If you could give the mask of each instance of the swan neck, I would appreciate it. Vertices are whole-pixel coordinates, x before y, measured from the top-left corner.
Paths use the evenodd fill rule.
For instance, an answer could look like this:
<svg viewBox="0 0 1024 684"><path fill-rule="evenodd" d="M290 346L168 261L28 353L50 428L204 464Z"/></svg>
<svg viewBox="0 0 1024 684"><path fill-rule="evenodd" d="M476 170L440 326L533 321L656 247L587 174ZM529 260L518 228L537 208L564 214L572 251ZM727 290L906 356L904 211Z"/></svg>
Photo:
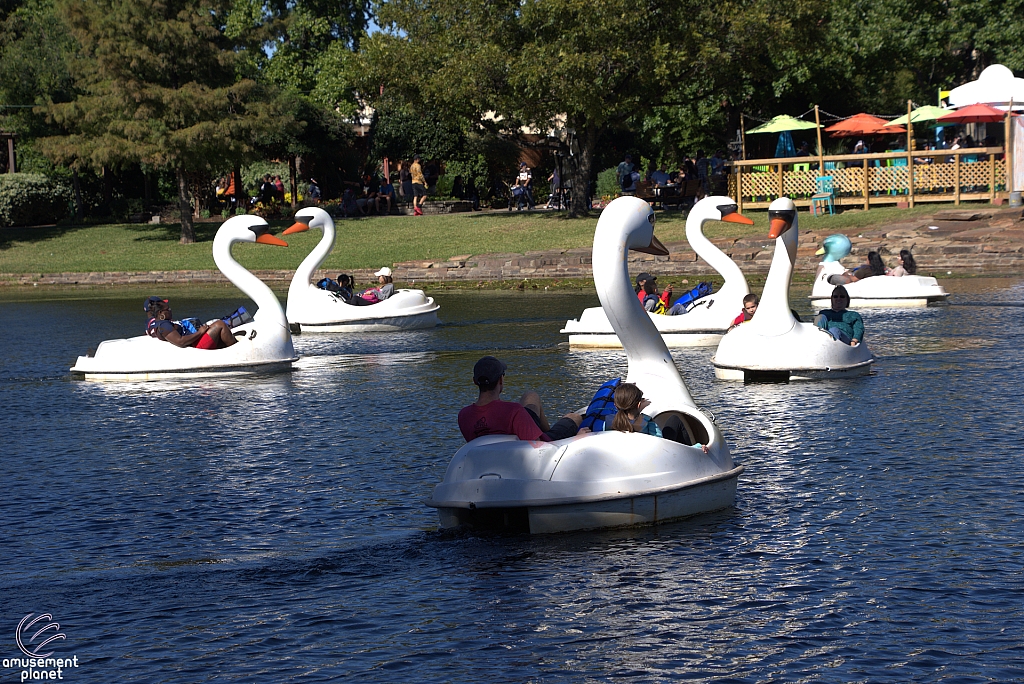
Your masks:
<svg viewBox="0 0 1024 684"><path fill-rule="evenodd" d="M261 314L261 318L269 316L278 318L281 324L287 328L287 323L283 309L277 297L267 285L237 262L231 252L232 245L241 240L229 237L222 238L219 234L215 239L213 251L214 259L218 268L234 285L251 299L257 305L257 314Z"/></svg>
<svg viewBox="0 0 1024 684"><path fill-rule="evenodd" d="M336 235L333 221L328 220L323 222L323 234L321 239L313 249L300 264L297 268L289 287L289 301L294 296L298 296L310 286L314 273L332 251Z"/></svg>
<svg viewBox="0 0 1024 684"><path fill-rule="evenodd" d="M613 220L603 224L599 221L593 249L593 268L596 288L603 308L626 353L628 367L626 380L637 384L652 403L659 406L695 405L658 330L640 303L632 287L628 270L628 233Z"/></svg>
<svg viewBox="0 0 1024 684"><path fill-rule="evenodd" d="M740 290L738 297L746 295L749 291L745 277L736 263L704 235L703 228L705 222L714 218L705 214L687 218L686 233L688 242L696 254L703 259L723 277L725 281L717 296L723 296L733 290Z"/></svg>
<svg viewBox="0 0 1024 684"><path fill-rule="evenodd" d="M794 267L797 242L796 226L776 239L775 250L758 309L753 321L761 321L758 327L778 326L782 330L789 330L795 322L791 310L789 298L789 289Z"/></svg>

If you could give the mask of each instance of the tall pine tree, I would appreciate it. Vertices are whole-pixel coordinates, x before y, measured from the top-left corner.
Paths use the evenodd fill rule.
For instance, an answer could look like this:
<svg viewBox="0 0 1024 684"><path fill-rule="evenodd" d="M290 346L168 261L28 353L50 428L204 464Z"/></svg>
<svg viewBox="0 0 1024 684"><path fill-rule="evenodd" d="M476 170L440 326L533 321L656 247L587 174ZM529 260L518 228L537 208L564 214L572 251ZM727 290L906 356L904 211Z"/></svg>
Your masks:
<svg viewBox="0 0 1024 684"><path fill-rule="evenodd" d="M181 243L195 242L188 176L230 167L251 156L257 143L277 128L291 125L290 117L280 116L274 98L253 80L239 77L236 65L241 53L224 34L230 3L226 0L58 0L57 9L82 47L70 68L80 95L70 103L49 103L48 111L53 120L69 131L69 135L42 139L43 150L56 161L77 166L118 169L136 162L175 171L181 214Z"/></svg>

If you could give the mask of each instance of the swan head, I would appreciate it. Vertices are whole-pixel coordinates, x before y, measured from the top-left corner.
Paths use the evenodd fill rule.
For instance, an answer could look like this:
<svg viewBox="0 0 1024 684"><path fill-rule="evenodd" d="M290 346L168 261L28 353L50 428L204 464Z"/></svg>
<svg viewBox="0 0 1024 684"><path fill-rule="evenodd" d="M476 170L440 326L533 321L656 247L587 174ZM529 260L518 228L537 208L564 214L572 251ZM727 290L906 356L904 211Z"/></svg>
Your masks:
<svg viewBox="0 0 1024 684"><path fill-rule="evenodd" d="M654 234L655 216L653 210L646 201L633 197L625 196L614 200L602 213L598 223L598 230L594 237L596 241L602 235L625 244L626 249L659 256L667 256L669 251ZM618 233L617 237L611 233Z"/></svg>
<svg viewBox="0 0 1024 684"><path fill-rule="evenodd" d="M215 237L215 243L226 240L230 243L239 242L245 242L267 244L288 247L287 243L271 234L269 225L263 218L253 215L238 215L230 218L221 225Z"/></svg>
<svg viewBox="0 0 1024 684"><path fill-rule="evenodd" d="M729 197L723 196L709 196L699 201L691 211L691 215L699 216L702 221L714 220L749 225L753 225L753 221L739 213L737 203Z"/></svg>
<svg viewBox="0 0 1024 684"><path fill-rule="evenodd" d="M822 247L816 251L816 255L824 255L823 262L836 262L849 255L852 247L850 239L846 235L838 234L827 236L822 242Z"/></svg>
<svg viewBox="0 0 1024 684"><path fill-rule="evenodd" d="M327 226L329 221L333 227L333 222L329 214L324 210L318 207L306 207L297 212L294 217L296 222L291 226L285 230L283 234L291 234L301 232L308 230L312 227L319 227L323 228Z"/></svg>
<svg viewBox="0 0 1024 684"><path fill-rule="evenodd" d="M795 215L797 214L795 205L791 199L787 197L782 197L773 201L770 205L768 211L770 225L769 238L774 239L778 238L795 228L797 220Z"/></svg>

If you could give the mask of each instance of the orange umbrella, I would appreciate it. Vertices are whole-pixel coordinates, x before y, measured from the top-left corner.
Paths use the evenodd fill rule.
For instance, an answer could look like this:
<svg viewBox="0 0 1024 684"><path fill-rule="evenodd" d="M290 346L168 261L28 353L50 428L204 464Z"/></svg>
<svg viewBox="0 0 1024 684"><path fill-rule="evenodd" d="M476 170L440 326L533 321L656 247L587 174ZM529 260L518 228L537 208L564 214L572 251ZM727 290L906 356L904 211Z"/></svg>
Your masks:
<svg viewBox="0 0 1024 684"><path fill-rule="evenodd" d="M859 113L825 128L833 137L841 137L905 132L903 128L893 127L885 128L887 120L865 113Z"/></svg>
<svg viewBox="0 0 1024 684"><path fill-rule="evenodd" d="M959 123L993 123L1003 121L1006 115L1005 111L997 109L986 104L974 104L959 109L939 117L936 121L940 124Z"/></svg>

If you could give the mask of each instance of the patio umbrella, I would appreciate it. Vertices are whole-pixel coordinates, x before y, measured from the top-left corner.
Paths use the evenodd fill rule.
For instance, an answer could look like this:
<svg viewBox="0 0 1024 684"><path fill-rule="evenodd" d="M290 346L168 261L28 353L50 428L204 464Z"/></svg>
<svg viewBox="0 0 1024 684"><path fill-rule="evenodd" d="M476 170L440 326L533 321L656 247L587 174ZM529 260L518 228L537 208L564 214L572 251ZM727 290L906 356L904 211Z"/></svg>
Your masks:
<svg viewBox="0 0 1024 684"><path fill-rule="evenodd" d="M819 127L815 124L787 115L779 115L765 123L746 132L749 133L779 133L785 131L812 129Z"/></svg>
<svg viewBox="0 0 1024 684"><path fill-rule="evenodd" d="M937 121L941 124L988 123L1000 122L1004 120L1007 112L995 108L985 104L973 104L948 113L940 117Z"/></svg>
<svg viewBox="0 0 1024 684"><path fill-rule="evenodd" d="M893 127L889 129L884 128L888 122L884 119L865 113L859 113L825 128L825 131L830 133L832 138L878 134L893 134L906 131L901 128Z"/></svg>
<svg viewBox="0 0 1024 684"><path fill-rule="evenodd" d="M911 123L914 124L936 121L940 117L950 112L951 110L936 106L926 105L913 110L911 113ZM902 126L907 124L907 116L905 115L885 124L886 127Z"/></svg>

